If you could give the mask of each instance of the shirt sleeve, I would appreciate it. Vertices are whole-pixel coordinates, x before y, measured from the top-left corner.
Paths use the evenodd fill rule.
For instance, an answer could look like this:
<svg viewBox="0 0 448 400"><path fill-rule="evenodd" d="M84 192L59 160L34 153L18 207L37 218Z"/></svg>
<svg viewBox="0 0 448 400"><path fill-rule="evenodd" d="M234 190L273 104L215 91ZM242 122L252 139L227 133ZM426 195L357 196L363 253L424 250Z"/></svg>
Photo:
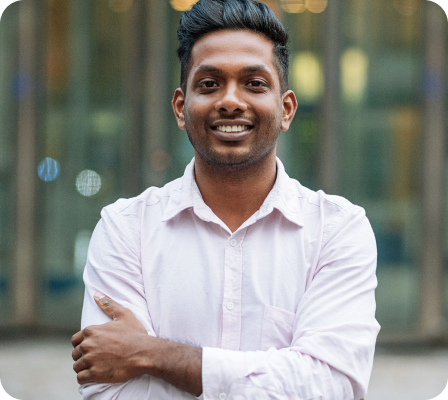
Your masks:
<svg viewBox="0 0 448 400"><path fill-rule="evenodd" d="M147 331L149 335L156 336L147 305L144 288L139 249L139 234L134 230L140 226L139 215L126 215L123 219L118 215L113 205L102 209L101 218L94 231L90 242L87 261L83 277L85 285L85 292L81 324L81 329L93 325L100 325L112 321L97 305L93 298L94 293L98 291L103 293L121 305L131 310ZM80 386L79 391L85 400L123 400L136 399L141 400L173 398L184 399L195 399L196 397L178 389L158 378L147 375L143 375L124 383L110 384L100 384L92 383ZM202 395L196 399L203 399Z"/></svg>
<svg viewBox="0 0 448 400"><path fill-rule="evenodd" d="M87 262L84 273L85 292L81 324L81 329L91 325L101 325L112 320L98 307L93 298L94 293L98 291L102 292L123 306L130 309L143 325L149 334L155 336L152 323L146 303L142 277L141 265L135 239L117 215L111 206L102 209L101 218L94 231L89 246ZM84 399L92 400L131 399L129 398L149 399L150 376L144 375L125 383L117 384L93 384L81 385L79 389ZM132 216L129 218L138 218L138 216Z"/></svg>
<svg viewBox="0 0 448 400"><path fill-rule="evenodd" d="M281 349L272 348L267 351L240 352L215 348L204 348L202 371L204 400L221 399L283 399L314 400L353 399L358 400L366 394L373 361L374 349L379 326L375 318L375 306L374 291L376 287L376 246L373 232L362 208L355 206L340 212L340 218L323 232L321 251L314 275L301 300L296 313L293 329L293 339L290 347Z"/></svg>

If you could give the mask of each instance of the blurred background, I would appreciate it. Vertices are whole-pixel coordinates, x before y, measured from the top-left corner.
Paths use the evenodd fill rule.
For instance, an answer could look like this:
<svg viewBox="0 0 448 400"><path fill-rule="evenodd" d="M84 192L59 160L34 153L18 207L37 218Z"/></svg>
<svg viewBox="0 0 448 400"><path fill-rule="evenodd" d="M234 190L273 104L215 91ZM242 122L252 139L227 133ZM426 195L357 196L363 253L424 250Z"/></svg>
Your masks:
<svg viewBox="0 0 448 400"><path fill-rule="evenodd" d="M180 65L174 52L177 47L176 28L182 11L190 8L193 0L23 0L10 5L1 17L0 28L0 339L33 333L70 335L79 329L84 288L82 276L90 236L100 216L101 208L121 197L133 197L151 185L159 186L181 175L194 154L185 132L178 129L169 103L180 80ZM298 97L299 109L291 129L280 137L278 152L290 176L312 189L343 196L365 208L376 235L378 250L377 318L382 326L379 338L380 346L446 344L448 337L448 174L447 133L447 17L437 4L423 0L265 0L290 31L291 66L290 85Z"/></svg>

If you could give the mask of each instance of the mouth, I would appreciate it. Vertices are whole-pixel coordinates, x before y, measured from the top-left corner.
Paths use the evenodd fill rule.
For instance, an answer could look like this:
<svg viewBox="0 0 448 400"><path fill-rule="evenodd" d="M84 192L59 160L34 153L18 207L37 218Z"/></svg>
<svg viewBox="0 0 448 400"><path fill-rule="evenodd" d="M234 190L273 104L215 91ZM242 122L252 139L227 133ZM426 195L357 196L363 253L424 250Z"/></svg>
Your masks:
<svg viewBox="0 0 448 400"><path fill-rule="evenodd" d="M253 125L244 125L216 125L211 127L216 136L220 139L226 141L240 141L245 139L250 132L254 127Z"/></svg>

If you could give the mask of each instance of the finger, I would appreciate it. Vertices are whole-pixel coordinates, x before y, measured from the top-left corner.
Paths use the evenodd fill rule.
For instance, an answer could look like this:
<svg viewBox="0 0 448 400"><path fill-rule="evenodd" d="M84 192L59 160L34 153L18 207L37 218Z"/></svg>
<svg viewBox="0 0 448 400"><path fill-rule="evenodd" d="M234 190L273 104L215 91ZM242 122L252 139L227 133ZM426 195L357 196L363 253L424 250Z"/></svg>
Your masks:
<svg viewBox="0 0 448 400"><path fill-rule="evenodd" d="M80 331L78 332L72 336L71 341L73 347L77 347L83 340L84 338L83 331Z"/></svg>
<svg viewBox="0 0 448 400"><path fill-rule="evenodd" d="M122 316L126 309L107 296L99 292L94 293L94 298L99 307L110 317L115 320Z"/></svg>
<svg viewBox="0 0 448 400"><path fill-rule="evenodd" d="M75 362L76 361L83 356L82 355L80 348L77 346L72 352L72 358Z"/></svg>
<svg viewBox="0 0 448 400"><path fill-rule="evenodd" d="M83 370L77 374L77 380L80 385L92 382L94 382L93 378L91 377L91 373L88 369L84 369L86 370Z"/></svg>
<svg viewBox="0 0 448 400"><path fill-rule="evenodd" d="M77 373L82 372L80 371L86 370L90 368L90 365L86 362L84 358L79 358L73 365L73 370Z"/></svg>

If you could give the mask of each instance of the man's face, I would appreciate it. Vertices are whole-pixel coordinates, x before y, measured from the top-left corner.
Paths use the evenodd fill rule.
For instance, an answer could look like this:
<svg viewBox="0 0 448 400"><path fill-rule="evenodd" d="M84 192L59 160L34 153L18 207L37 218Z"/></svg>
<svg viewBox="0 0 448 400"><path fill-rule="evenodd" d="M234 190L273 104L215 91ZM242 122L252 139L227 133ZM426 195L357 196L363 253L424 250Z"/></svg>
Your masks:
<svg viewBox="0 0 448 400"><path fill-rule="evenodd" d="M192 50L192 65L187 78L186 97L178 88L173 99L173 105L180 129L186 128L190 140L195 150L195 155L202 158L211 165L233 169L243 169L258 162L274 152L277 138L281 130L287 130L296 110L295 96L291 91L281 94L279 77L273 56L273 43L266 37L249 30L226 30L209 33L196 42Z"/></svg>

